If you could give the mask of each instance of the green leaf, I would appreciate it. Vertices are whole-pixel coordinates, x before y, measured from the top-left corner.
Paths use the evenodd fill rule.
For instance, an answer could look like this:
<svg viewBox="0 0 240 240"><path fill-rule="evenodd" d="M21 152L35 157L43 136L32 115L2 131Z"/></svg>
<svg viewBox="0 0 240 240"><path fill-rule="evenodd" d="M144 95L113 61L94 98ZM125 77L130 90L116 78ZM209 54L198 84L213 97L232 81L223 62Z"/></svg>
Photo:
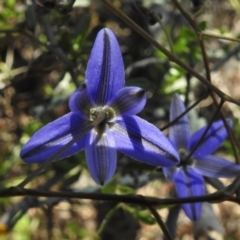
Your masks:
<svg viewBox="0 0 240 240"><path fill-rule="evenodd" d="M78 238L76 239L83 239L91 237L92 240L96 240L100 238L98 236L95 232L91 231L79 226L79 224L73 222L69 222L67 225L67 228L72 232L77 235Z"/></svg>
<svg viewBox="0 0 240 240"><path fill-rule="evenodd" d="M122 185L118 185L116 189L116 193L125 194L134 194L135 192L136 191L132 188L127 186Z"/></svg>
<svg viewBox="0 0 240 240"><path fill-rule="evenodd" d="M207 26L207 22L205 21L201 21L198 25L201 30L204 31L205 30Z"/></svg>
<svg viewBox="0 0 240 240"><path fill-rule="evenodd" d="M117 175L115 175L113 179L107 184L103 186L102 185L101 192L104 193L108 193L110 194L115 193L116 188L117 184Z"/></svg>
<svg viewBox="0 0 240 240"><path fill-rule="evenodd" d="M156 222L155 218L153 217L152 216L150 212L148 211L150 210L141 210L143 211L139 211L137 217L140 221L146 224L151 225L155 224Z"/></svg>

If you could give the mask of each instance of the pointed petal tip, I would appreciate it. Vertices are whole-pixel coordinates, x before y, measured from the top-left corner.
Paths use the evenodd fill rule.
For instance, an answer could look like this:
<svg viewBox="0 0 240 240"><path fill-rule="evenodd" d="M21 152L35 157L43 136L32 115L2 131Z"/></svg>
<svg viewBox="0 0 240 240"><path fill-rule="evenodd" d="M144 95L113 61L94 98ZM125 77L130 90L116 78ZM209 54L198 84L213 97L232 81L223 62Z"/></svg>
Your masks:
<svg viewBox="0 0 240 240"><path fill-rule="evenodd" d="M173 153L173 151L170 155L168 152L166 157L172 160L173 161L173 165L171 166L173 166L177 165L180 161L180 158L178 153L177 152Z"/></svg>
<svg viewBox="0 0 240 240"><path fill-rule="evenodd" d="M101 186L103 186L107 184L111 179L104 179L93 177L91 174L91 176L95 183Z"/></svg>
<svg viewBox="0 0 240 240"><path fill-rule="evenodd" d="M169 140L169 144L168 148L165 148L165 152L163 155L163 153L161 154L165 157L164 158L168 159L168 161L164 163L162 163L161 167L173 167L180 163L180 158L179 154L173 146L171 142Z"/></svg>
<svg viewBox="0 0 240 240"><path fill-rule="evenodd" d="M107 178L109 179L98 179L100 180L96 183L99 184L101 186L103 186L110 182L112 178Z"/></svg>
<svg viewBox="0 0 240 240"><path fill-rule="evenodd" d="M98 184L102 186L104 186L106 184L102 179Z"/></svg>
<svg viewBox="0 0 240 240"><path fill-rule="evenodd" d="M106 177L101 176L97 176L97 175L90 172L90 174L95 183L96 183L101 186L103 186L110 182L113 176L104 176Z"/></svg>
<svg viewBox="0 0 240 240"><path fill-rule="evenodd" d="M88 85L88 91L94 102L98 105L105 105L116 93L119 89L123 88L125 80L125 75L123 62L122 55L117 39L112 31L108 28L104 28L98 32L96 39L93 46L89 60L87 65L86 76L87 81Z"/></svg>

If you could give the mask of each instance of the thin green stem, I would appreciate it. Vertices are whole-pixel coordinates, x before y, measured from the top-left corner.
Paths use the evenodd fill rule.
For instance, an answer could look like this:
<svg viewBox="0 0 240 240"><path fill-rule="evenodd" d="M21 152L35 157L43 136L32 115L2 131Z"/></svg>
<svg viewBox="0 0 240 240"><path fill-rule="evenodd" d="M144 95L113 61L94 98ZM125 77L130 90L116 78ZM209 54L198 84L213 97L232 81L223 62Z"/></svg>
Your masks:
<svg viewBox="0 0 240 240"><path fill-rule="evenodd" d="M229 37L221 35L208 32L203 32L205 31L201 32L201 34L202 36L211 37L219 39L220 39L236 42L240 42L240 39L236 38Z"/></svg>
<svg viewBox="0 0 240 240"><path fill-rule="evenodd" d="M114 207L110 209L112 210L108 211L108 212L103 220L100 225L97 231L98 235L100 235L104 229L106 225L109 221L115 212L115 211L121 207L121 204L118 204Z"/></svg>
<svg viewBox="0 0 240 240"><path fill-rule="evenodd" d="M154 17L160 25L164 32L167 39L167 43L168 42L171 53L174 54L174 49L173 44L171 38L168 33L168 32L163 24L161 19L158 14L154 14Z"/></svg>

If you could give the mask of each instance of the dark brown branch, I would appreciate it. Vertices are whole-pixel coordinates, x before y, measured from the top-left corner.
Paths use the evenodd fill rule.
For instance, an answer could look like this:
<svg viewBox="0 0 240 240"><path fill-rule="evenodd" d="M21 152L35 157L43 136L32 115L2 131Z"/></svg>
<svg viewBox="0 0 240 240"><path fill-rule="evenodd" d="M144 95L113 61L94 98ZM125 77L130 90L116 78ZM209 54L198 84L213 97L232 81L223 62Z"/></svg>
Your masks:
<svg viewBox="0 0 240 240"><path fill-rule="evenodd" d="M24 188L14 187L7 188L0 190L0 198L22 196L47 197L57 197L68 198L85 199L106 201L119 202L148 206L160 206L180 204L186 203L203 202L216 202L229 201L234 202L240 204L240 199L232 196L233 192L232 188L235 190L237 185L240 184L240 177L233 182L234 186L230 185L224 190L216 192L212 194L197 197L181 198L164 198L164 199L152 197L146 197L139 195L126 195L110 194L96 193L74 192L50 191L37 190Z"/></svg>
<svg viewBox="0 0 240 240"><path fill-rule="evenodd" d="M172 238L170 233L167 227L163 221L161 217L157 211L153 206L148 206L149 209L153 215L157 222L164 234L165 238L165 239L169 240L173 240L173 238Z"/></svg>

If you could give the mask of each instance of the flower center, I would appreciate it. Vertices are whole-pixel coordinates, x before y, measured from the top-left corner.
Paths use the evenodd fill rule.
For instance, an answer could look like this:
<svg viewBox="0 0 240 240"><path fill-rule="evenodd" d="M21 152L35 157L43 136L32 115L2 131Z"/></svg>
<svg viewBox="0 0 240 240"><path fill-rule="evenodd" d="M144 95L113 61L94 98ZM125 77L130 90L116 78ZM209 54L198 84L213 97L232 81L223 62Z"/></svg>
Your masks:
<svg viewBox="0 0 240 240"><path fill-rule="evenodd" d="M103 120L99 123L104 122L106 122L104 123L111 121L116 115L114 109L110 108L112 107L107 107L106 106L102 107L98 107L92 108L90 109L89 118L90 121L94 121L101 117L102 119Z"/></svg>
<svg viewBox="0 0 240 240"><path fill-rule="evenodd" d="M116 115L114 109L109 107L103 106L105 107L99 107L91 108L89 114L89 120L93 122L95 126L94 129L96 133L100 136L105 132L105 130L106 124L110 124L114 119Z"/></svg>
<svg viewBox="0 0 240 240"><path fill-rule="evenodd" d="M189 158L188 156L189 154L187 150L185 149L179 149L180 161L181 162L177 165L180 167L183 167L190 166L194 163L194 159L191 157Z"/></svg>

